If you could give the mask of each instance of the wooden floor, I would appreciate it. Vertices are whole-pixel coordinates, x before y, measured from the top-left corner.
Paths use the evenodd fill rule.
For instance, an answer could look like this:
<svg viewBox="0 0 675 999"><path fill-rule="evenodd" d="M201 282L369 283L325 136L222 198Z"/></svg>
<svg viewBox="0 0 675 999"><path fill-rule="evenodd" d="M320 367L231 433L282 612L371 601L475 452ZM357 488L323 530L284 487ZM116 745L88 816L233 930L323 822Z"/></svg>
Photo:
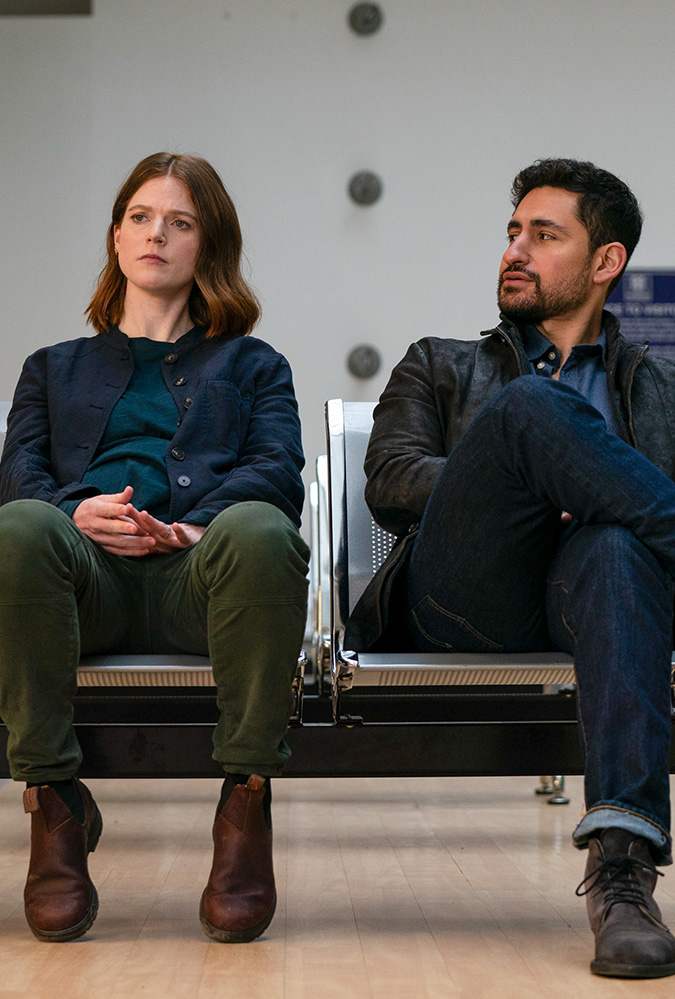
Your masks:
<svg viewBox="0 0 675 999"><path fill-rule="evenodd" d="M216 999L419 999L489 999L672 997L675 979L635 982L596 978L587 971L593 947L582 901L573 896L585 858L570 846L570 833L581 809L580 779L567 780L573 803L555 808L533 794L534 778L282 780L274 784L275 853L279 898L278 912L263 939L247 945L211 944L201 933L197 917L198 901L210 867L210 829L219 783L212 781L90 781L104 816L103 837L90 865L102 901L98 921L83 940L69 944L44 944L33 940L24 921L21 898L28 856L28 817L22 813L20 786L7 783L0 791L0 998L73 999ZM659 898L666 920L675 927L675 872L659 884Z"/></svg>

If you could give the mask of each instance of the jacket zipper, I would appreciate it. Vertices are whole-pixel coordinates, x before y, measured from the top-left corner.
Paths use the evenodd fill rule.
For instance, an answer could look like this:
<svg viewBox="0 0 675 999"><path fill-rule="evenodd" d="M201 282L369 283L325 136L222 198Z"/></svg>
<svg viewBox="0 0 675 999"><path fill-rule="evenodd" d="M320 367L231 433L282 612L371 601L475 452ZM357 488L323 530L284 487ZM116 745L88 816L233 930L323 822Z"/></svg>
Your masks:
<svg viewBox="0 0 675 999"><path fill-rule="evenodd" d="M392 547L389 558L391 558L377 588L377 594L375 603L378 620L378 626L380 630L379 638L387 628L383 619L383 602L382 598L384 589L389 579L391 574L396 568L409 548L412 540L419 529L419 523L412 524L405 535L400 536L400 541Z"/></svg>
<svg viewBox="0 0 675 999"><path fill-rule="evenodd" d="M627 388L626 397L627 401L629 430L633 446L638 450L637 440L634 428L632 400L632 385L636 369L643 360L649 349L649 344L644 344L639 352L631 362L627 375Z"/></svg>
<svg viewBox="0 0 675 999"><path fill-rule="evenodd" d="M518 351L514 343L506 332L502 328L498 326L492 332L496 333L509 345L515 356L520 376L525 374Z"/></svg>

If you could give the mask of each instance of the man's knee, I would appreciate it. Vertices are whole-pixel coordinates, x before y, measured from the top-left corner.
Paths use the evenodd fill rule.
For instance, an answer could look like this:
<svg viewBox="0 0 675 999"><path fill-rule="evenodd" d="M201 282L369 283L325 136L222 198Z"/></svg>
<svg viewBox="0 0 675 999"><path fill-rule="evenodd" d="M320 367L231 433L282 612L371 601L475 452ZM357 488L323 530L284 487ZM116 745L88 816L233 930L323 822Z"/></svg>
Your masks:
<svg viewBox="0 0 675 999"><path fill-rule="evenodd" d="M578 588L585 588L598 594L618 593L632 591L644 594L646 586L653 592L654 586L672 593L673 582L669 574L650 549L628 528L619 524L594 524L579 528L569 541L552 567L552 574L561 573Z"/></svg>
<svg viewBox="0 0 675 999"><path fill-rule="evenodd" d="M577 535L572 542L581 547L587 559L596 561L600 560L613 565L622 564L627 560L638 560L655 558L647 547L630 528L616 523L592 524L579 528Z"/></svg>
<svg viewBox="0 0 675 999"><path fill-rule="evenodd" d="M572 405L590 406L577 391L550 378L537 377L533 375L527 375L514 379L502 388L488 405L496 410L510 412L520 415L527 415L529 419L535 415L540 418L549 412L554 413L559 406Z"/></svg>

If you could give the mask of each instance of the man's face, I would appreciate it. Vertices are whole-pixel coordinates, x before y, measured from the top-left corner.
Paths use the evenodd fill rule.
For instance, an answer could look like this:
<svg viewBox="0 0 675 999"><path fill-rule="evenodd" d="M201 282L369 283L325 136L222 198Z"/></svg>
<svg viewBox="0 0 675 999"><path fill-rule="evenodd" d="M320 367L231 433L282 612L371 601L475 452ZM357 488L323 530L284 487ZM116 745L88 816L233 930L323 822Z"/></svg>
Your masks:
<svg viewBox="0 0 675 999"><path fill-rule="evenodd" d="M498 302L501 312L515 322L539 324L553 318L571 315L586 304L594 287L591 275L592 255L589 251L588 232L576 216L578 195L559 188L539 187L529 192L518 205L507 227L509 244L500 264Z"/></svg>

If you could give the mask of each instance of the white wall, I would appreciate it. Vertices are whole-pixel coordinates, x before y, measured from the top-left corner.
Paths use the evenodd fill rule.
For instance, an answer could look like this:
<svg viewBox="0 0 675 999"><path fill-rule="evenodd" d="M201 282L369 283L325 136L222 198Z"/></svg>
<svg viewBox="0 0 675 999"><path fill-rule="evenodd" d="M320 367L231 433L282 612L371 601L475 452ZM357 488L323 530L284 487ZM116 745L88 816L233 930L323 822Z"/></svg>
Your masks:
<svg viewBox="0 0 675 999"><path fill-rule="evenodd" d="M471 338L495 321L495 280L509 211L508 193L514 172L539 156L566 155L594 160L627 180L641 200L648 220L635 265L674 266L675 136L673 131L675 6L670 0L566 0L381 0L386 20L381 32L365 39L350 32L345 19L352 0L97 0L91 18L0 18L0 299L2 303L0 399L11 395L23 358L40 345L86 333L82 315L98 268L113 195L127 171L142 157L161 148L200 153L219 169L236 203L244 232L251 279L263 302L264 318L258 333L287 355L294 369L310 470L323 445L322 404L326 397L375 398L410 341L429 334ZM371 208L357 208L346 195L346 180L359 168L372 168L384 178L385 197ZM358 342L372 342L384 353L384 372L363 383L346 372L345 355Z"/></svg>

